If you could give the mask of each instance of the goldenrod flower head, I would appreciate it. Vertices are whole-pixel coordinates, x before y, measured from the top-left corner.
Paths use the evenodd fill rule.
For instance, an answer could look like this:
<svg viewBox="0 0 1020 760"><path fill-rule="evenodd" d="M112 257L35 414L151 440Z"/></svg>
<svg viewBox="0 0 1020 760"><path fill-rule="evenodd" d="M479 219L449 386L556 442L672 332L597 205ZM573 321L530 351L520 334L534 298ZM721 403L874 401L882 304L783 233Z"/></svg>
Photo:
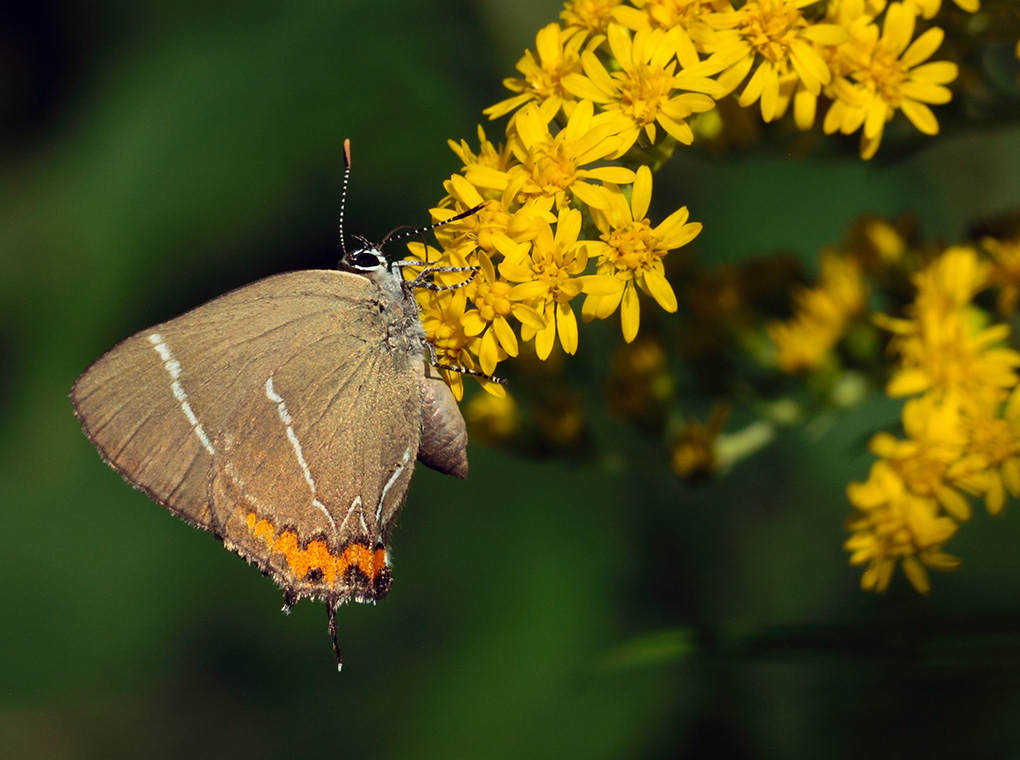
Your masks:
<svg viewBox="0 0 1020 760"><path fill-rule="evenodd" d="M532 240L538 233L537 221L554 222L557 217L538 202L514 203L505 191L499 199L485 202L478 188L461 175L453 175L444 185L453 208L439 207L431 210L434 221L442 221L484 203L483 207L476 213L436 230L436 236L446 251L457 249L470 253L480 251L490 258L515 249L517 243Z"/></svg>
<svg viewBox="0 0 1020 760"><path fill-rule="evenodd" d="M620 308L623 336L627 342L632 342L638 332L640 315L637 287L651 295L665 311L674 312L677 308L676 296L665 277L662 260L668 252L687 244L703 229L700 223L688 222L689 214L687 207L681 207L655 228L646 217L652 193L652 174L647 166L640 166L634 183L629 204L620 187L608 184L601 191L605 200L591 209L592 217L601 234L600 241L590 243L589 256L598 259L597 270L598 274L616 277L624 283L624 288L614 294L587 296L581 310L586 322L594 318L605 319Z"/></svg>
<svg viewBox="0 0 1020 760"><path fill-rule="evenodd" d="M952 485L951 481L958 475L971 474L974 464L964 458L967 441L959 406L951 401L944 401L930 395L908 401L904 406L903 423L908 439L900 440L885 432L873 436L868 449L884 459L912 494L935 500L949 514L958 521L968 520L971 515L970 503Z"/></svg>
<svg viewBox="0 0 1020 760"><path fill-rule="evenodd" d="M634 171L618 166L604 166L587 169L586 165L620 153L624 142L621 133L629 127L627 121L615 113L595 114L592 102L582 101L573 109L565 127L553 135L548 125L554 114L551 108L541 108L531 103L519 111L511 126L513 137L511 145L518 164L504 175L505 186L514 188L518 203L537 197L547 202L546 208L553 206L562 207L570 204L572 194L588 205L601 204L602 198L586 180L590 179L621 183L633 182Z"/></svg>
<svg viewBox="0 0 1020 760"><path fill-rule="evenodd" d="M570 0L564 4L564 9L559 16L565 28L569 31L579 30L584 34L589 35L604 34L607 26L614 17L614 12L624 0Z"/></svg>
<svg viewBox="0 0 1020 760"><path fill-rule="evenodd" d="M818 0L749 0L740 9L727 14L718 14L713 21L723 29L710 51L729 67L718 79L726 93L734 91L751 71L755 69L738 101L744 108L759 100L762 117L768 123L780 114L781 83L786 80L792 94L794 84L798 85L815 97L831 79L830 69L814 45L838 45L847 40L846 29L833 24L811 24L800 10Z"/></svg>
<svg viewBox="0 0 1020 760"><path fill-rule="evenodd" d="M614 20L635 31L651 28L671 29L682 28L684 37L700 52L705 52L705 45L716 42L716 33L713 27L713 14L732 11L732 6L728 0L633 0L632 5L621 5L613 11Z"/></svg>
<svg viewBox="0 0 1020 760"><path fill-rule="evenodd" d="M511 314L526 323L536 321L541 324L542 320L531 308L521 303L522 298L512 293L513 284L501 278L490 280L482 271L473 284L472 301L474 308L466 311L460 320L466 335L470 337L481 336L478 352L482 372L492 375L497 363L508 356L518 356L517 337L507 319Z"/></svg>
<svg viewBox="0 0 1020 760"><path fill-rule="evenodd" d="M507 78L502 82L506 88L519 94L494 105L482 111L492 120L517 109L532 100L549 101L554 107L554 111L559 111L565 100L573 100L562 86L562 78L569 73L581 71L580 51L585 39L584 34L563 30L558 23L551 23L538 32L536 39L537 56L528 49L515 67L524 78Z"/></svg>
<svg viewBox="0 0 1020 760"><path fill-rule="evenodd" d="M631 422L655 436L661 435L666 425L670 402L674 394L676 381L667 364L667 353L659 339L645 335L632 343L623 343L617 347L611 361L606 393L608 406L613 415Z"/></svg>
<svg viewBox="0 0 1020 760"><path fill-rule="evenodd" d="M900 261L908 250L906 241L903 234L893 225L883 219L870 219L864 224L862 233L882 264L890 264Z"/></svg>
<svg viewBox="0 0 1020 760"><path fill-rule="evenodd" d="M1007 493L1015 497L1020 496L1020 385L1011 394L999 413L998 405L982 407L964 418L969 438L967 446L968 455L979 464L959 480L961 485L972 492L984 495L986 507L990 514L999 514L1004 507Z"/></svg>
<svg viewBox="0 0 1020 760"><path fill-rule="evenodd" d="M464 139L457 143L452 140L448 140L448 145L463 163L461 172L465 174L480 167L500 171L506 171L511 164L512 160L509 147L505 145L496 145L489 141L482 126L478 124L477 131L480 147L476 155Z"/></svg>
<svg viewBox="0 0 1020 760"><path fill-rule="evenodd" d="M439 363L470 369L477 369L472 349L477 340L466 334L462 321L466 304L467 295L462 287L452 290L439 292L423 289L417 291L421 320L430 343L435 347ZM463 399L463 374L443 370L443 374L456 399ZM493 383L485 383L487 391L501 395L502 387Z"/></svg>
<svg viewBox="0 0 1020 760"><path fill-rule="evenodd" d="M847 528L852 533L843 546L851 553L850 564L866 566L860 583L864 590L883 592L888 586L897 563L901 562L905 573L916 590L926 594L931 588L926 567L942 570L956 569L960 560L941 551L943 545L955 535L959 524L942 514L934 500L911 493L887 463L880 461L873 465L866 483L851 483L846 490L856 512L847 520Z"/></svg>
<svg viewBox="0 0 1020 760"><path fill-rule="evenodd" d="M623 126L619 155L631 147L643 130L650 144L656 141L656 124L682 144L692 144L693 132L685 120L694 114L711 110L716 104L709 94L722 94L718 84L705 76L707 69L694 70L699 60L696 52L692 46L680 64L691 66L691 70L676 71L679 41L684 37L683 29L677 27L667 32L660 29L643 29L635 33L633 39L622 25L613 23L608 26L607 37L615 62L621 68L611 74L591 49L582 54L584 75L571 74L563 78L564 87L576 96L599 104L604 112L615 114Z"/></svg>
<svg viewBox="0 0 1020 760"><path fill-rule="evenodd" d="M895 333L890 348L899 355L899 365L887 387L889 396L903 396L931 390L956 399L966 406L1001 401L1004 390L1014 387L1017 380L1016 369L1020 364L1020 353L1013 349L999 346L1009 335L1009 325L1000 324L984 327L981 313L969 305L971 300L988 282L988 265L978 260L974 251L967 247L951 247L913 278L918 290L917 300L908 308L909 319L894 319L878 314L873 318L878 325Z"/></svg>
<svg viewBox="0 0 1020 760"><path fill-rule="evenodd" d="M766 330L776 349L775 362L779 369L790 374L797 374L815 369L823 365L839 337L839 333L834 331L828 322L815 320L802 316L798 316L788 321L778 321L767 324Z"/></svg>
<svg viewBox="0 0 1020 760"><path fill-rule="evenodd" d="M566 354L575 354L578 344L577 322L569 302L582 292L612 292L623 287L615 278L596 275L582 276L588 262L585 244L578 240L582 221L581 213L576 209L561 209L554 233L550 225L540 221L540 230L529 249L522 246L516 254L507 257L499 266L500 275L515 284L508 294L511 298L525 302L539 315L523 325L521 335L525 341L535 338L537 356L543 360L548 358L557 337Z"/></svg>
<svg viewBox="0 0 1020 760"><path fill-rule="evenodd" d="M891 397L905 396L930 390L956 398L966 405L1001 400L1002 392L1013 387L1017 380L1016 370L1020 365L1020 353L1010 348L998 347L1009 335L1009 325L995 325L985 328L976 327L967 313L952 313L945 315L925 313L908 322L876 319L878 325L894 330L907 330L896 337L893 347L900 357L899 367L888 383L886 391Z"/></svg>
<svg viewBox="0 0 1020 760"><path fill-rule="evenodd" d="M983 249L987 251L994 261L989 276L989 280L1000 287L997 303L999 312L1004 316L1012 315L1016 309L1017 303L1020 298L1020 237L1007 240L998 240L991 237L985 237L980 241Z"/></svg>
<svg viewBox="0 0 1020 760"><path fill-rule="evenodd" d="M878 149L886 122L900 109L920 132L930 135L937 134L939 128L936 117L927 104L943 104L951 101L951 92L945 85L957 78L957 65L946 61L925 63L941 44L945 32L934 26L912 41L916 19L913 10L902 3L894 3L887 7L881 37L875 24L866 27L867 34L857 35L840 51L850 72L848 77L840 77L833 81L832 92L836 99L826 116L823 127L828 135L838 130L848 135L862 126L861 157L870 159Z"/></svg>
<svg viewBox="0 0 1020 760"><path fill-rule="evenodd" d="M912 310L918 314L930 314L935 316L957 312L970 304L976 294L988 286L991 267L979 259L976 251L968 246L949 246L935 260L912 278L917 293Z"/></svg>
<svg viewBox="0 0 1020 760"><path fill-rule="evenodd" d="M848 318L864 310L866 294L859 264L853 259L826 250L821 257L821 271L818 288L802 288L794 292L793 299L795 303L794 317L788 321L770 323L766 329L777 349L776 362L780 369L791 374L814 369L822 365L832 349L842 337Z"/></svg>
<svg viewBox="0 0 1020 760"><path fill-rule="evenodd" d="M673 442L670 462L674 473L687 481L696 481L712 474L718 466L716 450L716 442L724 427L730 412L730 405L723 403L718 403L713 406L706 424L692 418L686 420L682 429Z"/></svg>

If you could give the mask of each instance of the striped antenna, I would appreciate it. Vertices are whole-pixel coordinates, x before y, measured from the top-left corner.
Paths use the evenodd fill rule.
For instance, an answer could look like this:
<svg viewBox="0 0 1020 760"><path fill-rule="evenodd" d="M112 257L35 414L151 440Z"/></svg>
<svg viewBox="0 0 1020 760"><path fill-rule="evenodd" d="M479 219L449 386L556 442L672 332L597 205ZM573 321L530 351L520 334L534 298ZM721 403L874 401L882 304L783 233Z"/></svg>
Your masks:
<svg viewBox="0 0 1020 760"><path fill-rule="evenodd" d="M379 244L379 248L391 241L398 241L416 235L422 235L433 230L447 225L478 213L486 204L485 200L483 202L470 209L445 220L431 224L427 226L419 228L411 228L407 225L403 225L393 229L385 236ZM407 230L398 234L394 234L402 230Z"/></svg>
<svg viewBox="0 0 1020 760"><path fill-rule="evenodd" d="M339 219L339 234L342 252L346 255L346 250L344 237L344 214L347 190L351 168L351 160L350 139L345 139L343 143L343 147L345 167L345 171L343 179Z"/></svg>

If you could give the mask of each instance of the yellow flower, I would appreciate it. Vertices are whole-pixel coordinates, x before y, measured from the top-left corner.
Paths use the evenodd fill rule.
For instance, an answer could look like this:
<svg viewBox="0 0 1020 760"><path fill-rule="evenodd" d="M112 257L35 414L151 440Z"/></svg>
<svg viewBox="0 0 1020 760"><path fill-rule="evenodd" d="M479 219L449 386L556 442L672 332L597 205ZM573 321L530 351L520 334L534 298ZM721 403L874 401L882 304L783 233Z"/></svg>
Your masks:
<svg viewBox="0 0 1020 760"><path fill-rule="evenodd" d="M918 291L912 309L919 314L943 315L958 312L969 304L977 293L985 289L989 283L990 266L979 259L975 250L968 246L949 246L933 262L911 278Z"/></svg>
<svg viewBox="0 0 1020 760"><path fill-rule="evenodd" d="M471 298L474 308L465 312L461 319L465 335L472 337L481 336L478 353L482 372L492 375L497 363L508 356L518 356L517 337L506 318L512 315L524 324L538 324L544 326L544 322L534 309L520 302L524 300L512 292L513 284L503 279L488 280L483 270L468 288L471 292Z"/></svg>
<svg viewBox="0 0 1020 760"><path fill-rule="evenodd" d="M513 160L508 146L502 145L497 147L487 139L483 126L479 125L477 131L480 149L476 155L464 139L457 143L452 140L448 140L448 145L463 163L462 172L465 173L478 167L483 167L499 171L506 171L511 166Z"/></svg>
<svg viewBox="0 0 1020 760"><path fill-rule="evenodd" d="M673 58L677 51L677 43L684 31L678 27L669 31L646 29L635 32L633 40L622 25L611 23L606 34L613 56L620 69L610 74L592 50L582 53L584 76L571 74L563 78L563 86L575 96L598 103L606 113L617 114L626 125L619 154L630 148L643 130L649 142L655 144L657 124L682 144L692 144L694 134L686 121L691 115L711 110L715 104L709 94L721 94L721 88L712 80L703 75L708 69L695 71L693 67L698 64L697 53L691 48L690 59L680 62L692 67L676 74L676 62ZM677 94L677 90L692 91Z"/></svg>
<svg viewBox="0 0 1020 760"><path fill-rule="evenodd" d="M887 433L877 433L869 443L869 450L883 458L912 494L934 500L957 521L970 520L971 510L968 500L949 484L957 476L967 476L981 465L965 457L967 440L962 423L959 406L951 402L943 402L931 395L908 401L905 405L902 417L907 440L899 440Z"/></svg>
<svg viewBox="0 0 1020 760"><path fill-rule="evenodd" d="M1010 316L1015 312L1020 293L1020 237L1008 240L997 240L991 237L984 237L981 241L981 245L990 255L995 260L988 278L1000 287L997 303L999 312L1004 316Z"/></svg>
<svg viewBox="0 0 1020 760"><path fill-rule="evenodd" d="M795 374L815 369L821 366L838 340L840 334L834 331L830 325L823 321L816 321L804 316L799 316L784 322L777 321L769 324L766 330L776 349L776 364L780 370L791 374Z"/></svg>
<svg viewBox="0 0 1020 760"><path fill-rule="evenodd" d="M651 28L661 28L666 30L680 28L685 39L680 44L686 47L688 42L700 52L705 52L705 45L716 42L717 35L713 27L713 14L733 11L729 0L632 0L632 6L624 5L614 9L613 16L616 21L635 31Z"/></svg>
<svg viewBox="0 0 1020 760"><path fill-rule="evenodd" d="M917 15L921 15L926 19L931 19L938 13L941 7L941 0L906 0L905 5L912 8ZM980 9L980 0L954 0L954 3L962 10L973 13Z"/></svg>
<svg viewBox="0 0 1020 760"><path fill-rule="evenodd" d="M714 15L713 24L720 28L717 42L709 48L711 53L729 66L718 78L726 93L734 91L751 71L755 69L739 99L739 104L744 108L759 100L762 117L768 123L780 114L781 81L796 82L815 97L831 79L830 69L814 45L837 45L848 39L846 30L834 24L812 24L803 16L802 9L818 0L749 0L735 12Z"/></svg>
<svg viewBox="0 0 1020 760"><path fill-rule="evenodd" d="M823 128L827 135L839 130L848 135L863 126L860 156L869 160L878 149L885 125L899 108L923 134L935 135L939 129L937 119L927 104L944 104L951 100L951 91L944 86L957 78L957 65L946 61L925 63L941 44L945 32L933 26L912 42L916 18L912 10L900 2L887 7L881 38L876 25L868 25L865 34L856 35L840 52L850 72L849 77L839 77L832 82L832 94L836 99L825 118Z"/></svg>
<svg viewBox="0 0 1020 760"><path fill-rule="evenodd" d="M595 114L591 101L580 101L573 110L565 127L553 135L548 126L555 113L551 107L529 104L517 113L511 127L513 137L511 144L517 164L505 173L482 167L466 173L466 179L477 186L498 188L509 192L508 196L519 203L540 198L544 208L561 207L570 203L570 193L589 206L603 202L595 187L584 180L590 179L621 183L633 182L633 170L617 166L583 167L618 153L622 143L620 133L628 127L627 122L616 114Z"/></svg>
<svg viewBox="0 0 1020 760"><path fill-rule="evenodd" d="M666 350L656 337L643 337L631 343L620 344L615 351L610 364L610 371L607 381L607 404L612 415L626 420L657 439L664 432L669 417L676 384L675 379L669 368Z"/></svg>
<svg viewBox="0 0 1020 760"><path fill-rule="evenodd" d="M1010 348L995 348L1009 336L1009 325L996 325L986 328L975 328L965 313L938 314L926 313L911 321L893 320L876 315L875 320L878 325L898 333L891 347L900 355L899 366L888 383L886 393L893 397L904 396L931 390L953 397L966 405L1000 400L1004 389L1011 389L1017 382L1016 370L1020 363L1020 353Z"/></svg>
<svg viewBox="0 0 1020 760"><path fill-rule="evenodd" d="M874 323L894 334L890 347L899 357L898 365L887 387L889 396L904 396L931 390L962 403L965 407L1001 401L1005 391L1017 383L1016 367L1020 367L1020 353L1011 348L997 347L1009 336L1010 328L1004 324L985 326L984 314L970 304L972 297L988 284L988 265L978 259L972 248L958 246L949 248L913 278L917 291L916 301L907 308L908 319L898 319L879 314L873 316Z"/></svg>
<svg viewBox="0 0 1020 760"><path fill-rule="evenodd" d="M573 99L563 88L561 79L568 73L581 71L580 51L586 35L565 31L556 23L551 23L538 32L536 39L537 58L529 49L515 66L524 78L506 78L503 83L506 88L519 94L494 105L482 111L491 119L496 119L533 100L550 102L557 113L567 99Z"/></svg>
<svg viewBox="0 0 1020 760"><path fill-rule="evenodd" d="M587 295L582 308L583 320L606 319L620 307L623 336L627 342L632 342L638 333L640 316L637 287L651 295L664 310L675 313L677 306L676 296L665 277L662 260L668 252L687 244L701 232L702 224L688 221L688 207L681 207L654 229L646 217L652 193L651 170L646 166L640 166L634 183L629 204L619 187L609 185L601 189L606 201L591 209L592 217L601 234L600 239L589 246L589 256L598 258L597 270L599 274L613 276L623 281L625 287L614 295Z"/></svg>
<svg viewBox="0 0 1020 760"><path fill-rule="evenodd" d="M522 328L522 337L525 341L535 338L537 356L543 360L548 359L557 336L565 353L575 354L578 344L577 322L569 302L582 292L612 293L624 286L615 278L602 275L581 276L587 265L586 244L578 241L583 215L576 209L561 209L554 234L549 224L541 221L539 233L533 241L529 254L525 246L518 253L507 257L499 266L499 273L515 286L507 292L508 298L527 303L539 316L526 322Z"/></svg>
<svg viewBox="0 0 1020 760"><path fill-rule="evenodd" d="M1020 386L1012 391L999 416L987 407L967 416L964 421L969 437L967 451L981 463L981 467L960 480L962 486L974 492L984 495L986 506L990 514L999 514L1003 509L1007 493L1015 497L1020 496Z"/></svg>
<svg viewBox="0 0 1020 760"><path fill-rule="evenodd" d="M861 578L862 589L880 592L886 591L897 563L901 562L905 574L918 592L926 594L930 589L930 581L926 567L941 570L951 570L959 566L959 559L942 551L942 546L957 533L958 524L948 517L940 516L937 504L931 499L914 495L907 490L898 475L882 460L873 465L866 483L851 483L847 489L848 498L856 510L847 521L847 529L852 533L843 546L851 553L850 564L867 566Z"/></svg>
<svg viewBox="0 0 1020 760"><path fill-rule="evenodd" d="M560 15L561 20L568 31L580 30L583 34L588 35L604 34L607 26L613 18L615 10L624 0L569 0Z"/></svg>
<svg viewBox="0 0 1020 760"><path fill-rule="evenodd" d="M852 259L827 250L821 257L821 272L818 288L802 288L794 293L795 306L793 319L783 322L773 322L767 326L767 331L777 348L776 364L785 372L794 373L813 369L820 366L841 338L848 318L864 309L865 293L859 265Z"/></svg>
<svg viewBox="0 0 1020 760"><path fill-rule="evenodd" d="M417 291L421 319L430 343L435 347L439 363L475 370L479 369L474 358L479 340L466 334L463 323L467 295L464 288L457 288L452 290L436 292L424 288ZM463 398L463 374L443 369L443 374L457 401ZM484 389L501 397L505 392L502 385L482 380Z"/></svg>
<svg viewBox="0 0 1020 760"><path fill-rule="evenodd" d="M675 474L688 481L695 482L714 473L718 465L716 442L725 425L730 413L730 406L725 403L716 403L712 408L707 423L702 423L692 418L688 418L679 434L672 444L671 465Z"/></svg>
<svg viewBox="0 0 1020 760"><path fill-rule="evenodd" d="M478 212L436 230L436 237L447 252L457 248L462 251L468 263L482 265L491 280L495 279L491 265L485 263L493 257L516 249L516 244L533 239L538 233L538 222L554 223L556 216L536 202L517 204L504 191L499 199L488 201ZM432 217L437 221L445 220L483 203L484 199L477 188L461 175L454 175L444 183L452 207L438 207L431 210Z"/></svg>

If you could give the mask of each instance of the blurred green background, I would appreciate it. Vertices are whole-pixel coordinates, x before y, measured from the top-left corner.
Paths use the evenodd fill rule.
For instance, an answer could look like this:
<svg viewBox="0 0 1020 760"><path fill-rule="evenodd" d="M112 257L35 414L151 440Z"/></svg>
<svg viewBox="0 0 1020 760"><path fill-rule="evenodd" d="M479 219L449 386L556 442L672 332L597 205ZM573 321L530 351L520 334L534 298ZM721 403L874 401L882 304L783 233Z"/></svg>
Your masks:
<svg viewBox="0 0 1020 760"><path fill-rule="evenodd" d="M964 570L935 578L932 596L920 599L899 576L886 596L864 595L842 549L846 481L867 475L866 435L897 419L897 405L877 399L828 428L792 432L721 482L693 489L671 476L659 447L608 418L598 403L606 354L618 328L583 331L573 376L588 379L594 447L612 455L581 462L528 459L472 445L470 478L460 483L420 467L394 537L395 585L385 603L339 610L345 672L335 673L322 605L303 601L288 618L278 612L282 594L269 580L128 487L99 458L79 430L66 395L76 375L117 340L233 288L278 271L334 265L343 137L353 142L354 170L347 211L348 229L376 240L397 224L422 224L457 162L444 141L473 137L482 108L505 97L499 81L561 6L553 0L141 4L43 1L6 3L0 11L0 612L0 758L150 757L619 758L1007 757L1020 755L1020 559L1017 516L975 518L952 544ZM917 212L927 233L953 242L980 215L1020 204L1020 131L1002 128L993 133L953 129L902 162L866 165L852 157L798 160L761 151L724 157L680 155L656 177L658 218L684 203L705 226L697 246L707 266L783 248L810 259L859 213Z"/></svg>

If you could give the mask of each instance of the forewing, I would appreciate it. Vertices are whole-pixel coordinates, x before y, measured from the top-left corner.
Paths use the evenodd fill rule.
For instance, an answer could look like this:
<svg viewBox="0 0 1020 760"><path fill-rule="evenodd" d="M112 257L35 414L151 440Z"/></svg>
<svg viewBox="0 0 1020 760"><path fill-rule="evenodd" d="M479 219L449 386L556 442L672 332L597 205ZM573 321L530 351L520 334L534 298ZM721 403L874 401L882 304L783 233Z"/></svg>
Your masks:
<svg viewBox="0 0 1020 760"><path fill-rule="evenodd" d="M308 329L332 319L334 333L356 347L378 339L382 328L376 312L366 306L373 298L374 286L359 276L340 272L311 270L275 276L228 293L177 318L138 333L107 352L78 379L71 393L75 409L86 433L108 463L134 485L185 520L222 535L210 506L210 486L221 441L229 440L228 424L237 424L239 408L260 390L275 369L297 355L315 339ZM353 350L324 360L332 375L344 375L346 364L360 352ZM358 322L366 314L377 323Z"/></svg>

